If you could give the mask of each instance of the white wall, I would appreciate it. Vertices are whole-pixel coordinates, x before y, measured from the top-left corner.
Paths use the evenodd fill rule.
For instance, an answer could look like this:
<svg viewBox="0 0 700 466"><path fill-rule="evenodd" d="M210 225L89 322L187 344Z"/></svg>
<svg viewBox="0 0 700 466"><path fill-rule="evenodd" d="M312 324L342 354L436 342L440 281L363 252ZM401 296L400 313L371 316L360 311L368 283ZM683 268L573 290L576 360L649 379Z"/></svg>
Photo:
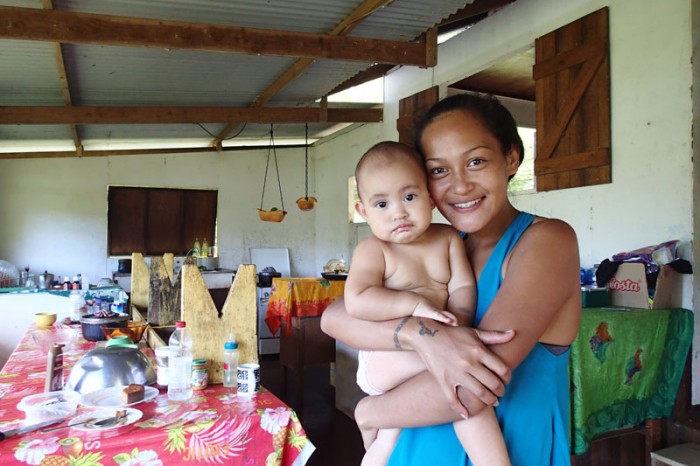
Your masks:
<svg viewBox="0 0 700 466"><path fill-rule="evenodd" d="M513 202L517 207L540 215L562 218L571 224L578 234L582 265L590 266L615 253L674 239L681 240L683 257L692 261L693 219L693 191L694 183L692 150L692 73L691 0L675 0L660 2L649 0L583 0L562 2L558 0L519 0L439 47L438 66L433 69L402 68L386 77L384 130L348 133L318 147L317 173L323 173L324 195L339 201L344 198L344 184L361 152L379 138L397 139L398 100L437 84L445 96L446 86L530 47L536 38L609 4L613 184L515 196ZM354 244L355 229L348 226L345 212L319 211L317 231L323 228L323 237L332 237L336 248ZM693 391L694 403L700 403L700 322L696 322L693 365L694 381ZM694 302L692 276L684 276L684 307L698 311ZM327 241L319 241L318 248L326 247Z"/></svg>
<svg viewBox="0 0 700 466"><path fill-rule="evenodd" d="M108 157L8 160L0 161L0 257L22 268L28 266L37 273L47 270L56 275L88 274L93 284L101 277L110 277L117 267L116 259L107 260L107 185L218 189L218 251L221 267L233 268L250 261L249 249L262 247L289 248L293 276L318 275L314 263L314 237L315 211L301 212L294 201L304 194L304 149L277 149L285 208L289 213L282 223L261 222L258 218L256 209L260 204L267 148L256 151L152 156L112 156ZM276 178L269 173L264 208L280 205ZM313 185L313 170L310 170L310 192Z"/></svg>

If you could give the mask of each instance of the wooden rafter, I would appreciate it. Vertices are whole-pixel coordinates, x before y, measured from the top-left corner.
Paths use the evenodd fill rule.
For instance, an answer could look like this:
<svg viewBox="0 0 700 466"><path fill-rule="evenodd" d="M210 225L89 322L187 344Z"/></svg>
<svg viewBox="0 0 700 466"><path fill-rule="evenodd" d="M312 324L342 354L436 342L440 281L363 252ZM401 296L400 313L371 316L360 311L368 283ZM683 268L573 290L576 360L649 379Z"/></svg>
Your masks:
<svg viewBox="0 0 700 466"><path fill-rule="evenodd" d="M64 102L66 106L72 106L72 99L67 75L64 60L61 43L53 43L53 50L59 77L59 81ZM76 154L80 156L83 151L83 147L76 125L69 125L72 139L76 150ZM43 0L43 8L49 10L53 10L53 0Z"/></svg>
<svg viewBox="0 0 700 466"><path fill-rule="evenodd" d="M302 58L298 60L293 64L283 73L251 103L250 107L262 107L266 103L278 92L292 81L302 74L315 60ZM395 0L365 0L351 13L332 30L328 35L337 36L342 36L348 34L367 17L377 10L386 6ZM211 146L221 149L221 142L233 132L243 122L238 121L231 122L223 129L211 143ZM436 54L428 59L434 65L436 62Z"/></svg>
<svg viewBox="0 0 700 466"><path fill-rule="evenodd" d="M84 150L81 157L131 156L136 155L178 154L209 153L217 151L217 149L210 147L184 147L182 148L141 149ZM66 158L75 157L77 153L70 151L55 151L51 152L24 152L4 153L0 152L0 160L6 159L10 160L44 158ZM268 145L262 146L252 144L248 146L233 146L224 148L222 152L232 152L249 150L252 148L262 148L266 149ZM276 149L282 149L288 147L298 147L298 145L275 144Z"/></svg>
<svg viewBox="0 0 700 466"><path fill-rule="evenodd" d="M230 121L245 121L253 123L290 123L323 122L337 123L348 122L382 122L383 109L367 108L360 108L268 107L253 108L247 107L240 108L234 107L115 107L79 106L62 107L56 106L0 106L0 124L25 124L30 125L63 124L152 124L203 123L222 123Z"/></svg>
<svg viewBox="0 0 700 466"><path fill-rule="evenodd" d="M429 67L435 64L426 53L426 44L418 42L407 42L283 31L159 20L41 9L10 7L0 7L0 38L9 39L47 41L76 44L87 44L193 50L263 55L300 57L314 59L326 59L388 63Z"/></svg>

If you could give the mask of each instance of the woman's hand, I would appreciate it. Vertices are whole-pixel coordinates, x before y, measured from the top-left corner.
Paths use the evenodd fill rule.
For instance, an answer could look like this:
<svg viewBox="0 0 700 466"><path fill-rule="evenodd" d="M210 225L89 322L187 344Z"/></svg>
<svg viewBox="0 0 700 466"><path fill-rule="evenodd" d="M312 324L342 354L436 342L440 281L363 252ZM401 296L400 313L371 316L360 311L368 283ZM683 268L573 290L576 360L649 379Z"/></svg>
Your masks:
<svg viewBox="0 0 700 466"><path fill-rule="evenodd" d="M502 396L504 392L504 384L510 381L510 368L484 345L506 343L514 337L514 331L500 332L488 331L462 327L451 327L416 317L404 332L410 337L410 346L419 354L429 371L435 378L452 409L463 417L468 417L469 409L480 410L479 400L486 405L497 406L497 397Z"/></svg>

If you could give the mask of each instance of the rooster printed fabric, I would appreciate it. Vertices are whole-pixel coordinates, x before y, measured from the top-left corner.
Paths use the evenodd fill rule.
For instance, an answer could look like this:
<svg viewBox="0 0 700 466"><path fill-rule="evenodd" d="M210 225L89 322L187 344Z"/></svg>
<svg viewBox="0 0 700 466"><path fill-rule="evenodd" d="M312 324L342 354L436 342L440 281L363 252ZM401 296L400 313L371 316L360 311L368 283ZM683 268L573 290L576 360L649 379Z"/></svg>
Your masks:
<svg viewBox="0 0 700 466"><path fill-rule="evenodd" d="M280 328L282 319L286 322L288 331L290 330L292 317L318 317L335 300L343 295L345 282L338 280L331 280L319 278L273 278L272 287L266 314L265 321L274 336Z"/></svg>
<svg viewBox="0 0 700 466"><path fill-rule="evenodd" d="M92 430L76 427L43 433L39 430L0 440L0 465L129 466L196 465L286 466L305 464L314 450L295 412L264 388L254 397L237 396L235 389L218 384L194 393L191 399L181 402L169 401L166 390L160 390L156 398L128 407L142 411L142 416L135 422L104 430ZM64 365L68 371L78 359L96 344L82 340L79 328L58 324L49 330L30 328L0 373L0 430L5 432L31 423L25 421L25 413L17 409L17 404L25 397L43 392L47 357L42 348L51 340L64 343ZM67 426L71 419L97 409L79 405L75 415L51 427ZM152 351L146 347L144 353L152 356Z"/></svg>
<svg viewBox="0 0 700 466"><path fill-rule="evenodd" d="M570 368L572 396L572 452L577 455L584 454L588 451L591 441L597 436L610 431L637 425L649 419L659 419L670 415L673 407L693 334L693 312L684 309L660 310L618 308L589 308L582 311L579 333L571 348Z"/></svg>

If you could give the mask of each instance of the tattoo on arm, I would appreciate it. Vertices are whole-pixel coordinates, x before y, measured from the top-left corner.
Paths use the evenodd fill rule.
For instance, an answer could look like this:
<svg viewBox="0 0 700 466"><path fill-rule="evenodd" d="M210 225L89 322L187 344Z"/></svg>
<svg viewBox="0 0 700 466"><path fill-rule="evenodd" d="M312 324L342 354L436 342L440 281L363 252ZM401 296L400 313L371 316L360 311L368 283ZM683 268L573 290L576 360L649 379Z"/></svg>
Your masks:
<svg viewBox="0 0 700 466"><path fill-rule="evenodd" d="M408 320L410 316L404 317L395 329L393 335L394 347L397 349L402 349L402 347L399 340L398 335L402 328Z"/></svg>
<svg viewBox="0 0 700 466"><path fill-rule="evenodd" d="M420 335L425 335L434 336L438 331L437 329L433 330L427 327L423 321L422 319L418 319L417 321L420 327L419 334Z"/></svg>

